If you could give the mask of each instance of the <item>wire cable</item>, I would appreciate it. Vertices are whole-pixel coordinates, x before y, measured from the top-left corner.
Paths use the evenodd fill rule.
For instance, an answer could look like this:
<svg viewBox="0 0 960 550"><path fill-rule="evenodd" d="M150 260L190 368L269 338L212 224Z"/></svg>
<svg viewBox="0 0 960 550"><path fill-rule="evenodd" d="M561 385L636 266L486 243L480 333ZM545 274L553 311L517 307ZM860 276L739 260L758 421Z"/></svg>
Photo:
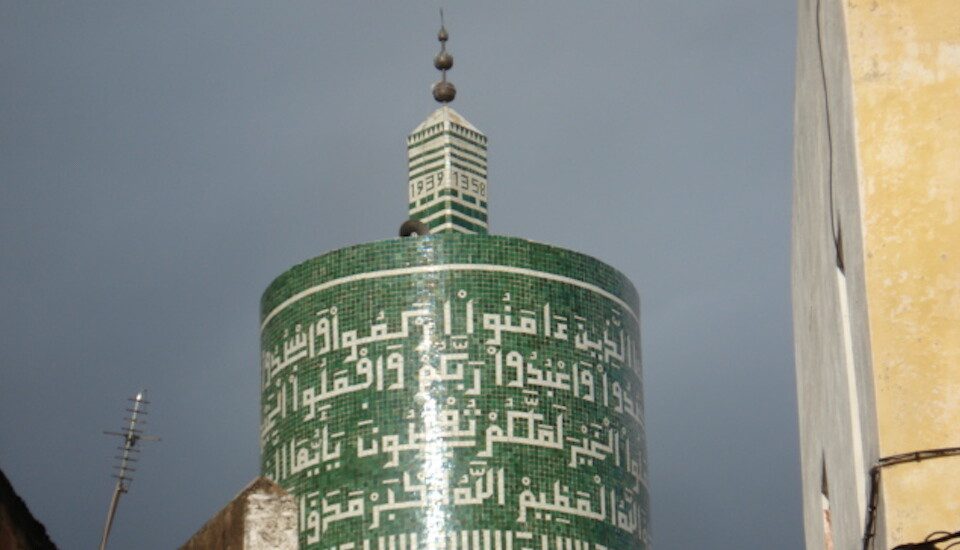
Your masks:
<svg viewBox="0 0 960 550"><path fill-rule="evenodd" d="M955 456L960 456L960 447L948 447L903 453L882 458L870 469L870 476L871 482L865 529L862 550L870 550L870 544L875 535L876 525L876 516L878 505L880 477L882 468L910 462L919 462L928 459ZM924 542L899 546L892 550L906 550L910 549L921 550L936 550L935 543L960 538L960 531L952 533L944 531L933 531ZM933 535L941 532L946 533L946 538L930 539Z"/></svg>
<svg viewBox="0 0 960 550"><path fill-rule="evenodd" d="M960 538L960 530L952 533L945 531L934 531L925 538L923 542L917 543L907 543L896 546L891 550L937 550L935 544ZM960 545L960 540L958 540L942 550L947 550L955 546ZM934 535L943 534L935 538Z"/></svg>

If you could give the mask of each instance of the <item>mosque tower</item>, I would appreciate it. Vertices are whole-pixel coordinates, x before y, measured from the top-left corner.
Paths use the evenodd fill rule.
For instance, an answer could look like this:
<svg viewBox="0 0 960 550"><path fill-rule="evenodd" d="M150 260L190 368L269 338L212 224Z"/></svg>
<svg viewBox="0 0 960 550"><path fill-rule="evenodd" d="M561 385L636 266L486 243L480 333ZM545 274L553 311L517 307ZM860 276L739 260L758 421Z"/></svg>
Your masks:
<svg viewBox="0 0 960 550"><path fill-rule="evenodd" d="M434 60L435 67L441 71L441 80L433 86L433 97L443 105L412 131L407 138L408 158L409 208L411 219L416 219L427 225L431 233L456 231L466 233L487 233L487 137L448 105L455 98L456 89L447 79L447 71L453 67L453 58L446 50L448 34L442 24L438 36L442 48Z"/></svg>
<svg viewBox="0 0 960 550"><path fill-rule="evenodd" d="M446 49L447 31L440 25L441 50L433 62L442 74L432 93L441 106L408 136L409 219L401 227L401 238L341 248L291 267L269 285L261 300L261 472L292 494L297 503L299 547L328 550L543 550L547 549L628 550L649 548L648 494L644 438L638 294L628 279L612 267L583 254L522 239L487 234L487 137L449 106L457 92L445 75L454 61Z"/></svg>

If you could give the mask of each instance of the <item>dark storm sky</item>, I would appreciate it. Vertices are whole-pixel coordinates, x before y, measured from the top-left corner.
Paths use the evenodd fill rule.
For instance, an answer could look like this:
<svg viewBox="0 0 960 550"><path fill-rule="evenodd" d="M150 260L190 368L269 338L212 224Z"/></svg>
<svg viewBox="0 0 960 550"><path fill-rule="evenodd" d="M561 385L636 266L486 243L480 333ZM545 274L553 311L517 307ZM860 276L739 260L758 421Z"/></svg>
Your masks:
<svg viewBox="0 0 960 550"><path fill-rule="evenodd" d="M57 543L67 549L96 547L112 487L110 469L114 443L100 431L119 428L126 397L147 386L152 402L149 428L164 438L147 446L131 491L121 503L111 548L169 549L181 543L258 473L258 299L269 280L296 262L344 245L392 237L406 214L404 136L435 108L429 95L437 22L435 2L0 2L0 466ZM657 549L802 548L789 285L791 146L795 12L793 1L693 0L684 2L447 2L457 97L454 107L490 136L491 231L574 248L610 262L632 278L642 295L644 367L654 542Z"/></svg>

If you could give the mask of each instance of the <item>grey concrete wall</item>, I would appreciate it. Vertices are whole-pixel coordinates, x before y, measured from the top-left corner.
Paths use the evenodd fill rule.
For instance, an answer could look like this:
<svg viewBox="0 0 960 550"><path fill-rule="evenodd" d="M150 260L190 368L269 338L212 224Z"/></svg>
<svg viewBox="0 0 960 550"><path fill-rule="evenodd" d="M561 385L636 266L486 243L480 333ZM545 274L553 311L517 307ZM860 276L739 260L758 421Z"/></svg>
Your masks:
<svg viewBox="0 0 960 550"><path fill-rule="evenodd" d="M803 511L807 549L825 548L821 492L822 472L826 470L835 549L860 549L869 487L868 469L877 459L876 419L864 280L863 245L853 105L843 8L838 0L799 0L794 145L795 158L792 255L794 326L801 452ZM838 276L836 240L842 243L843 284ZM846 284L846 300L841 289ZM885 548L882 540L876 547Z"/></svg>
<svg viewBox="0 0 960 550"><path fill-rule="evenodd" d="M294 550L298 549L297 508L294 498L273 482L265 478L257 478L212 518L182 546L180 550L204 550L209 549L232 550Z"/></svg>

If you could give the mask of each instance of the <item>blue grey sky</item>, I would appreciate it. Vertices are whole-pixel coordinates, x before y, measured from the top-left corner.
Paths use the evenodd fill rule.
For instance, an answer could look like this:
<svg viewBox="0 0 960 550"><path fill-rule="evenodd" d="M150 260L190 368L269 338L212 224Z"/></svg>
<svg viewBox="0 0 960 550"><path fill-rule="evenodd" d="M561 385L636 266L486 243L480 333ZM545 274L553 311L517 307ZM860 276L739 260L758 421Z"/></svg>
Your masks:
<svg viewBox="0 0 960 550"><path fill-rule="evenodd" d="M430 96L438 20L436 2L36 2L0 0L0 466L62 549L96 547L113 485L110 471L115 442L100 431L119 428L127 397L146 386L152 402L149 428L164 440L147 445L130 493L122 498L111 548L166 549L181 544L258 473L258 300L266 285L289 266L340 246L392 237L406 214L404 136L436 107ZM615 265L632 279L642 295L645 401L654 545L660 549L802 548L797 431L789 294L789 257L795 5L792 1L694 0L682 2L446 1L458 97L453 106L489 136L491 230L580 250Z"/></svg>

